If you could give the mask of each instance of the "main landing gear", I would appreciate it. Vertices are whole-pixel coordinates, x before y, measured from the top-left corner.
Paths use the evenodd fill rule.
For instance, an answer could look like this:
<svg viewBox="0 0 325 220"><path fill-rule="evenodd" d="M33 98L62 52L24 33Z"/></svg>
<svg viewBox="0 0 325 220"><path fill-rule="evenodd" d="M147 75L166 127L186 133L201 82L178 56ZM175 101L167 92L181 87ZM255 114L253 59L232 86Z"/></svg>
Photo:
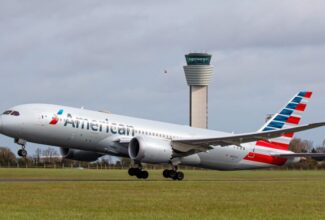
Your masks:
<svg viewBox="0 0 325 220"><path fill-rule="evenodd" d="M174 166L172 170L165 169L163 172L163 176L166 178L170 178L174 180L180 180L180 181L184 179L184 173L180 171L177 171L177 166Z"/></svg>
<svg viewBox="0 0 325 220"><path fill-rule="evenodd" d="M129 168L128 173L131 176L135 176L139 179L146 179L150 176L149 175L148 171L142 170L142 168L141 164L135 164L135 167L133 167Z"/></svg>
<svg viewBox="0 0 325 220"><path fill-rule="evenodd" d="M16 140L15 138L15 143L19 145L21 145L21 149L19 149L17 153L18 155L19 156L25 158L27 157L27 152L25 148L26 144L26 141L22 139L17 138Z"/></svg>

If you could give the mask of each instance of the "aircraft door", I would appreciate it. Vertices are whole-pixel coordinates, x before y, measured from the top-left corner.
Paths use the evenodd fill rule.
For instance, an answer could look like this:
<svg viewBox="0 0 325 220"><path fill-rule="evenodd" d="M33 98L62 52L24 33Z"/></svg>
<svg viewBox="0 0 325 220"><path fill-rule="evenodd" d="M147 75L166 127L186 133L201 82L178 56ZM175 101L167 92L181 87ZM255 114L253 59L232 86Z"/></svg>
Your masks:
<svg viewBox="0 0 325 220"><path fill-rule="evenodd" d="M37 119L37 123L38 125L43 127L43 125L44 127L46 123L46 119L48 119L48 118L47 114L43 113L39 113L41 114L37 115L38 121Z"/></svg>

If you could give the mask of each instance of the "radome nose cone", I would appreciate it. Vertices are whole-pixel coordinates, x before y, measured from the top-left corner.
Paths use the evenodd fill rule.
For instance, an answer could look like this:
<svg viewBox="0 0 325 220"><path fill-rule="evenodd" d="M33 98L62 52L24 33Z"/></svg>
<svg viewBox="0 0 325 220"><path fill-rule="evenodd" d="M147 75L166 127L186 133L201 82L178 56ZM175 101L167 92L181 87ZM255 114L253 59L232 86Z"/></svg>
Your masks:
<svg viewBox="0 0 325 220"><path fill-rule="evenodd" d="M3 127L2 122L2 117L0 115L0 134L2 131L2 125Z"/></svg>

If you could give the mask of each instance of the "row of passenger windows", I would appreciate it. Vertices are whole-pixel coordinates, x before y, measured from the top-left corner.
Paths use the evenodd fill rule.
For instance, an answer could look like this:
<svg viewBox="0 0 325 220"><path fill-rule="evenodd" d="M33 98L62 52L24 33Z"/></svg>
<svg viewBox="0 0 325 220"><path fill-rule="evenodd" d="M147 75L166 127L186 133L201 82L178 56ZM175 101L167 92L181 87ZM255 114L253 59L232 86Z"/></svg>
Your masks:
<svg viewBox="0 0 325 220"><path fill-rule="evenodd" d="M135 130L135 134L140 134L153 136L165 138L171 138L175 139L176 138L181 138L179 137L170 135L153 132L151 132L140 130Z"/></svg>
<svg viewBox="0 0 325 220"><path fill-rule="evenodd" d="M3 115L9 115L18 116L21 114L17 111L8 110L4 112L3 111Z"/></svg>

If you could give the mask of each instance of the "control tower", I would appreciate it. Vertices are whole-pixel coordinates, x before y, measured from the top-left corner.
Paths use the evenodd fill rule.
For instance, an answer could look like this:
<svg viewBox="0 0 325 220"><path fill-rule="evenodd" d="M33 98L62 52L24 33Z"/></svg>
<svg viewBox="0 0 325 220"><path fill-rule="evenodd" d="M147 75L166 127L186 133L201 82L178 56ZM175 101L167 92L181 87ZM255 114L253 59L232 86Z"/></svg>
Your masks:
<svg viewBox="0 0 325 220"><path fill-rule="evenodd" d="M213 66L210 65L211 55L206 53L190 53L185 56L187 64L184 68L183 66L187 82L190 88L189 93L190 91L190 126L200 128L208 128L208 85L213 73Z"/></svg>

